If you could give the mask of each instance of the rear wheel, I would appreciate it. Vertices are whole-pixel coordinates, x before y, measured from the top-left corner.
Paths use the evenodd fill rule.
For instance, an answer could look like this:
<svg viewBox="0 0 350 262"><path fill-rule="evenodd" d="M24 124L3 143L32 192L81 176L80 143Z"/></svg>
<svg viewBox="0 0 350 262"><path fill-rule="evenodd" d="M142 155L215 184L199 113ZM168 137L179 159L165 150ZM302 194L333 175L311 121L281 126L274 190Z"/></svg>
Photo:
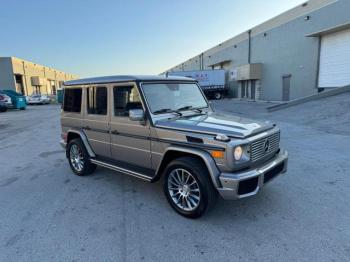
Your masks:
<svg viewBox="0 0 350 262"><path fill-rule="evenodd" d="M96 165L91 163L86 149L80 138L76 138L78 139L73 139L68 143L67 150L67 155L69 163L71 167L71 168L76 175L83 176L90 174L94 172L96 168Z"/></svg>
<svg viewBox="0 0 350 262"><path fill-rule="evenodd" d="M209 173L205 165L199 160L193 157L182 157L171 162L165 170L163 189L167 199L172 208L180 214L186 217L193 218L197 218L201 216L215 204L217 194L210 180Z"/></svg>

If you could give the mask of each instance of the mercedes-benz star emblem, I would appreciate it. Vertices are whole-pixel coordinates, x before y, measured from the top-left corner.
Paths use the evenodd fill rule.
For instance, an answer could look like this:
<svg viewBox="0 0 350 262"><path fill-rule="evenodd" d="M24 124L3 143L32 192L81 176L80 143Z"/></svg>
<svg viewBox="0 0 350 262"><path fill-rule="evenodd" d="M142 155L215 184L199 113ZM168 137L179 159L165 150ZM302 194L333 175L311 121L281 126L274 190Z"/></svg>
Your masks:
<svg viewBox="0 0 350 262"><path fill-rule="evenodd" d="M269 139L266 139L264 145L264 149L266 153L268 151L270 146L270 142Z"/></svg>

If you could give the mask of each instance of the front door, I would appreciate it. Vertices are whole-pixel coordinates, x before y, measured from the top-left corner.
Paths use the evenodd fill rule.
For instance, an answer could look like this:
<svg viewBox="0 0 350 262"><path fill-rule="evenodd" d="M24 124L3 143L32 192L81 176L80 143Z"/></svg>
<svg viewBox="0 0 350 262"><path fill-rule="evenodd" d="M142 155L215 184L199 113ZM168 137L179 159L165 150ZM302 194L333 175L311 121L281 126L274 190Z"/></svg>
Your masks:
<svg viewBox="0 0 350 262"><path fill-rule="evenodd" d="M116 84L112 87L113 94L113 102L110 127L111 133L111 148L112 158L115 160L135 165L137 167L146 168L151 169L151 152L150 148L151 144L150 137L150 127L149 122L131 121L129 118L129 110L134 109L142 109L143 107L137 87L135 83L130 83Z"/></svg>
<svg viewBox="0 0 350 262"><path fill-rule="evenodd" d="M251 80L251 90L250 97L252 100L256 100L256 82L255 80Z"/></svg>
<svg viewBox="0 0 350 262"><path fill-rule="evenodd" d="M245 98L246 96L246 81L242 81L241 84L241 98Z"/></svg>
<svg viewBox="0 0 350 262"><path fill-rule="evenodd" d="M282 77L283 83L283 87L282 100L285 101L289 101L290 99L290 85L291 75L285 75Z"/></svg>
<svg viewBox="0 0 350 262"><path fill-rule="evenodd" d="M85 111L83 125L83 129L93 150L98 157L111 157L110 142L109 126L108 101L108 92L112 92L105 86L92 86L85 89L85 95L84 97L85 103L82 104L85 105Z"/></svg>

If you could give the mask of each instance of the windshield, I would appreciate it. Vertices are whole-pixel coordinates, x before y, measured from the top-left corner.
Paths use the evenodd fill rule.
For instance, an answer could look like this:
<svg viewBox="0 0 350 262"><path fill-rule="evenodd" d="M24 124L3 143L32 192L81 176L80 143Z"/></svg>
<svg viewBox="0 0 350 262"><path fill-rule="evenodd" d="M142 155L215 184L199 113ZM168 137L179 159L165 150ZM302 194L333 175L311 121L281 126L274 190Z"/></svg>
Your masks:
<svg viewBox="0 0 350 262"><path fill-rule="evenodd" d="M154 114L170 112L178 110L196 109L200 109L208 107L208 105L199 88L196 84L192 83L155 83L151 84L143 84L142 86L143 92L147 101L150 111Z"/></svg>

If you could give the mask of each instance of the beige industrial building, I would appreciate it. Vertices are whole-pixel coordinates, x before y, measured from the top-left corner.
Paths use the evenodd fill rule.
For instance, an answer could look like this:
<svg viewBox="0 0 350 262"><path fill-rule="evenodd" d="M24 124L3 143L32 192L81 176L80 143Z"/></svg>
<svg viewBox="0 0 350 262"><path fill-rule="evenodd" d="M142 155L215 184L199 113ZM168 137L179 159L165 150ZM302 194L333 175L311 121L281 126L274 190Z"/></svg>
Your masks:
<svg viewBox="0 0 350 262"><path fill-rule="evenodd" d="M56 95L57 89L61 87L64 81L70 80L79 78L77 75L70 74L48 67L14 57L0 57L0 89L12 89L24 95L29 95L36 93L51 95Z"/></svg>

